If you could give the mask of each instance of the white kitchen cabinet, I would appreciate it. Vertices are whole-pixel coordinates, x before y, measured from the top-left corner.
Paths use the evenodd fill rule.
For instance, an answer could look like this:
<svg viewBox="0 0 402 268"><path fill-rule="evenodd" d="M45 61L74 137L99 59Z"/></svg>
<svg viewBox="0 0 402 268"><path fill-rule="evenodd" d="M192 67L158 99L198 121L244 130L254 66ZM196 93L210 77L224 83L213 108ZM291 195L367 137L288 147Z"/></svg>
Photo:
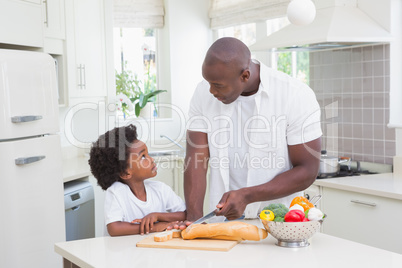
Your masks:
<svg viewBox="0 0 402 268"><path fill-rule="evenodd" d="M163 182L172 188L174 192L180 196L184 200L183 186L181 181L183 175L182 171L183 167L183 162L181 159L169 156L164 156L160 157L155 157L155 162L157 165L157 175L151 179L156 180Z"/></svg>
<svg viewBox="0 0 402 268"><path fill-rule="evenodd" d="M66 40L67 62L68 90L69 98L92 97L101 97L106 96L106 71L105 64L106 56L105 43L104 10L104 1L94 0L65 0L66 24Z"/></svg>
<svg viewBox="0 0 402 268"><path fill-rule="evenodd" d="M158 175L151 179L161 181L165 183L171 187L178 196L182 198L183 201L185 201L184 192L184 158L176 158L162 157L160 158L155 158L155 162L157 163L158 169ZM207 185L206 192L204 200L204 214L210 213L209 202L209 179L210 173L208 169L207 176Z"/></svg>
<svg viewBox="0 0 402 268"><path fill-rule="evenodd" d="M97 183L97 179L93 176L89 176L88 179L91 184L92 184L94 191L95 213L95 235L96 237L100 237L105 236L105 232L106 228L104 218L104 206L105 192Z"/></svg>
<svg viewBox="0 0 402 268"><path fill-rule="evenodd" d="M349 191L335 189L327 187L323 187L322 209L328 216L323 224L323 232L327 234L380 248L402 254L402 249L400 242L402 235L402 215L400 212L402 208L402 201L394 199L365 194Z"/></svg>
<svg viewBox="0 0 402 268"><path fill-rule="evenodd" d="M44 34L45 38L65 39L65 11L64 4L65 4L64 0L43 0L42 6L42 10L44 26Z"/></svg>
<svg viewBox="0 0 402 268"><path fill-rule="evenodd" d="M304 196L310 201L312 201L317 208L320 209L322 208L321 203L321 199L319 199L318 200L318 195L322 195L321 188L322 187L312 184L310 187L304 190ZM315 197L316 195L317 197ZM314 201L313 199L314 197Z"/></svg>
<svg viewBox="0 0 402 268"><path fill-rule="evenodd" d="M0 43L14 45L34 47L43 47L44 40L42 12L40 0L31 1L13 0L0 0Z"/></svg>

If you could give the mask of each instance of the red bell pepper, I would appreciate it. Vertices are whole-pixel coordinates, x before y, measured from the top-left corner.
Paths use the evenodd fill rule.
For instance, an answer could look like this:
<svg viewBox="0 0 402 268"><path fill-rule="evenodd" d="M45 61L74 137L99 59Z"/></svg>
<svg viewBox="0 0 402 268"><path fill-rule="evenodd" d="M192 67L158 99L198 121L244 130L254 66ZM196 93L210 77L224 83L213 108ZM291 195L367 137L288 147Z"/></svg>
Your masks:
<svg viewBox="0 0 402 268"><path fill-rule="evenodd" d="M303 212L300 210L291 210L285 214L284 219L285 222L302 222L305 217L304 212Z"/></svg>

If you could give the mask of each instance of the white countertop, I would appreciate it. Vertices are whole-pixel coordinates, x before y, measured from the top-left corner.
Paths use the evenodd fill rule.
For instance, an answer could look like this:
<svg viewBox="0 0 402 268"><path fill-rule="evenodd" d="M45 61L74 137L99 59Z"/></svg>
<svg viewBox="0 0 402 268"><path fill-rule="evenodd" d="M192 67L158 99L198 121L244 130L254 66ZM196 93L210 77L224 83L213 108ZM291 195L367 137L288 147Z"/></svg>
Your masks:
<svg viewBox="0 0 402 268"><path fill-rule="evenodd" d="M333 188L342 190L353 191L361 193L374 195L388 198L392 198L402 200L402 176L398 176L392 173L384 173L382 174L378 174L355 176L334 178L322 179L317 179L313 184L320 186Z"/></svg>
<svg viewBox="0 0 402 268"><path fill-rule="evenodd" d="M67 159L63 159L63 182L66 182L86 177L91 175L90 168L88 161L89 157L83 156L80 156L76 157Z"/></svg>
<svg viewBox="0 0 402 268"><path fill-rule="evenodd" d="M227 252L196 250L144 248L135 247L137 243L146 237L138 235L116 237L103 237L57 243L54 250L68 260L83 268L88 267L106 268L115 267L153 267L196 268L215 267L219 268L228 267L271 267L292 268L297 267L301 268L328 267L375 267L400 268L402 264L402 255L327 235L317 232L310 240L310 246L301 248L283 248L275 245L276 239L269 235L267 239L260 241L243 241ZM262 227L259 221L254 220L255 225Z"/></svg>

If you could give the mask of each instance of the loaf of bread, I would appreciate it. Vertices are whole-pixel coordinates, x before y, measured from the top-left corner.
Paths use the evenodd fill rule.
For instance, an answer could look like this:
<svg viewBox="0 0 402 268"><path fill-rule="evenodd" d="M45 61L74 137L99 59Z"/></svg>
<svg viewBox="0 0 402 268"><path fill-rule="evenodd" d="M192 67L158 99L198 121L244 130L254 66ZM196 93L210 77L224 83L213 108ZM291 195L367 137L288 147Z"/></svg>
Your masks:
<svg viewBox="0 0 402 268"><path fill-rule="evenodd" d="M172 229L173 234L173 238L181 238L182 237L181 234L182 230L174 229Z"/></svg>
<svg viewBox="0 0 402 268"><path fill-rule="evenodd" d="M154 235L154 241L157 242L164 242L172 239L173 237L173 231L163 231L165 232L158 233Z"/></svg>
<svg viewBox="0 0 402 268"><path fill-rule="evenodd" d="M268 234L266 230L256 227L258 226L242 222L234 221L232 222L215 223L205 224L193 224L188 227L182 231L182 235L183 239L207 238L239 241L240 240L249 240L258 241L266 238Z"/></svg>

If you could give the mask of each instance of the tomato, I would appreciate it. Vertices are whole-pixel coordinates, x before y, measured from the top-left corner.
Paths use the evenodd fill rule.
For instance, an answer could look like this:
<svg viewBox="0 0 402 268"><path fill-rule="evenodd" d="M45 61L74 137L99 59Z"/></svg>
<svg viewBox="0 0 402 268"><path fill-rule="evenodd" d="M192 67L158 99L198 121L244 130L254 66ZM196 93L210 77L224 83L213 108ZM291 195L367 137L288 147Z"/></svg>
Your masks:
<svg viewBox="0 0 402 268"><path fill-rule="evenodd" d="M285 216L284 218L285 222L302 222L305 217L303 212L299 210L290 210Z"/></svg>

